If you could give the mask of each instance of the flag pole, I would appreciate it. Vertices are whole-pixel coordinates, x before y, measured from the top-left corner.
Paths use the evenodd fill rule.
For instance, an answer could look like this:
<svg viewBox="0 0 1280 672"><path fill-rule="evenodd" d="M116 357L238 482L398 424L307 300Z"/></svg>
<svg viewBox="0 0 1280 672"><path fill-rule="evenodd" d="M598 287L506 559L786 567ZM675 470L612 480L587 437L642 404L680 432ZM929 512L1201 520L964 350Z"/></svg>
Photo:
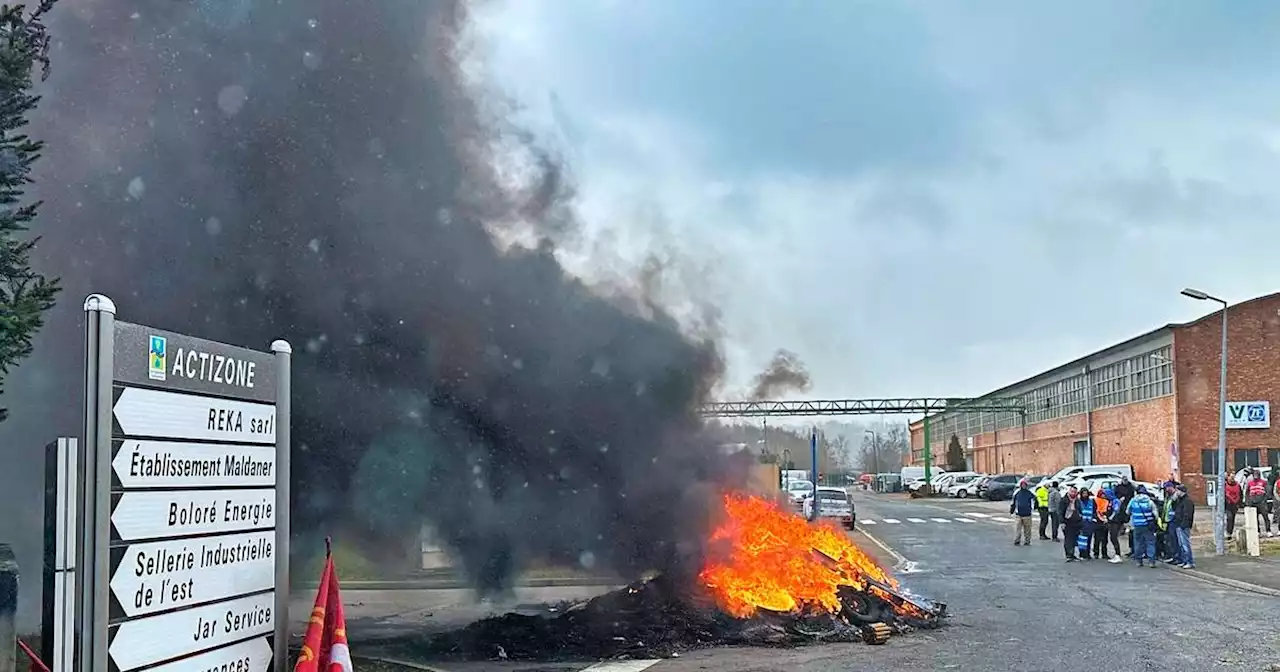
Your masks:
<svg viewBox="0 0 1280 672"><path fill-rule="evenodd" d="M326 555L326 559L329 559L331 556L331 537L327 536L326 535L325 540Z"/></svg>

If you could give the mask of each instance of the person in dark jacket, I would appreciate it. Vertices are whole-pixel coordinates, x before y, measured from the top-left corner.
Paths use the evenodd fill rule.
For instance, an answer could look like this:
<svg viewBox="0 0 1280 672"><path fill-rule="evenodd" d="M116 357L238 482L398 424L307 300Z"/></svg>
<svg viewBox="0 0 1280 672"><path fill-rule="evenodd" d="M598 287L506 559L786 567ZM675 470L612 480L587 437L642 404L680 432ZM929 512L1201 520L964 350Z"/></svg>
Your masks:
<svg viewBox="0 0 1280 672"><path fill-rule="evenodd" d="M1116 484L1113 489L1114 497L1122 503L1127 505L1128 501L1136 494L1135 488L1127 475L1122 475L1120 483Z"/></svg>
<svg viewBox="0 0 1280 672"><path fill-rule="evenodd" d="M1071 487L1068 491L1067 496L1061 499L1058 512L1058 517L1062 524L1063 542L1064 553L1068 562L1076 561L1077 538L1081 531L1083 518L1080 509L1077 488Z"/></svg>
<svg viewBox="0 0 1280 672"><path fill-rule="evenodd" d="M1017 527L1014 546L1031 545L1031 520L1032 512L1037 506L1037 497L1030 489L1027 481L1023 478L1019 483L1018 489L1014 494L1010 506L1010 513L1017 515Z"/></svg>
<svg viewBox="0 0 1280 672"><path fill-rule="evenodd" d="M1104 493L1109 501L1107 520L1107 536L1110 542L1113 552L1110 562L1116 564L1123 561L1119 540L1119 536L1129 519L1127 508L1127 502L1123 502L1117 497L1112 489L1105 489Z"/></svg>
<svg viewBox="0 0 1280 672"><path fill-rule="evenodd" d="M1182 562L1180 566L1185 569L1190 569L1195 567L1192 545L1190 537L1191 529L1194 523L1194 504L1188 496L1185 486L1179 485L1175 492L1175 501L1173 505L1173 514L1172 526L1176 534L1179 547L1179 555Z"/></svg>

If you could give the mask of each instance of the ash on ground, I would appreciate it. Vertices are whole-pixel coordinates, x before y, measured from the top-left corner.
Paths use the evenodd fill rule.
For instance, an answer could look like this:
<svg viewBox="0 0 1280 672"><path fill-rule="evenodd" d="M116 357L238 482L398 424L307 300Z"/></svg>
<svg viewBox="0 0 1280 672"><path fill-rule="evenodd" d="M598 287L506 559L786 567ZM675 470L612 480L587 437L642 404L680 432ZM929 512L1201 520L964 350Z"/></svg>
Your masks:
<svg viewBox="0 0 1280 672"><path fill-rule="evenodd" d="M466 660L502 660L545 661L595 659L666 658L687 650L730 645L789 647L824 642L864 641L881 644L889 634L900 634L918 628L938 627L945 616L945 606L893 593L886 595L843 586L839 595L844 608L839 614L819 613L801 614L760 611L754 618L740 619L724 614L707 598L659 576L585 601L549 608L545 615L510 613L477 621L459 630L398 641L390 647L407 654ZM904 598L917 607L919 616L907 617L895 613L892 602Z"/></svg>

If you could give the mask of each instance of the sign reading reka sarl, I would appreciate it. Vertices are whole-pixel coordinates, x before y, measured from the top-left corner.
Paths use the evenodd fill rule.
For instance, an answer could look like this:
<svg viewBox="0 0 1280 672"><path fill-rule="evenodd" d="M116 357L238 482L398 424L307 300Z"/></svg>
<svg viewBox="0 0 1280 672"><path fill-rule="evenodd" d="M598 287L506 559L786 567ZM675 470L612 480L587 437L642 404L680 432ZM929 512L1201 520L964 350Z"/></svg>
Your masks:
<svg viewBox="0 0 1280 672"><path fill-rule="evenodd" d="M147 667L173 672L250 668L244 672L264 672L273 663L277 671L284 670L283 641L287 621L287 595L275 589L287 580L288 536L289 345L278 340L267 353L116 320L110 300L96 295L86 302L88 335L86 362L89 372L86 434L93 493L86 493L87 547L85 609L78 622L90 635L80 647L81 669L90 672L127 672Z"/></svg>

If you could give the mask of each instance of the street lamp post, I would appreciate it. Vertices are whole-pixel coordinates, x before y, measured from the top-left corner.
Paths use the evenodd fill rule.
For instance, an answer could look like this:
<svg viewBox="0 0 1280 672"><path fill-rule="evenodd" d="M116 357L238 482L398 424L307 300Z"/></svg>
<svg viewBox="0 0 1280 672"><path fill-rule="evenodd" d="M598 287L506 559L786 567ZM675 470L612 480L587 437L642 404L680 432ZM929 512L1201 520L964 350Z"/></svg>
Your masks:
<svg viewBox="0 0 1280 672"><path fill-rule="evenodd" d="M1226 430L1227 342L1227 314L1228 302L1196 289L1187 288L1182 290L1181 294L1193 299L1211 301L1222 305L1219 402L1218 470L1215 497L1215 521L1214 530L1216 555L1225 554L1225 494L1226 454Z"/></svg>
<svg viewBox="0 0 1280 672"><path fill-rule="evenodd" d="M879 474L878 445L879 441L877 432L870 429L865 429L863 433L871 435L872 439L873 460L872 469L873 474Z"/></svg>

